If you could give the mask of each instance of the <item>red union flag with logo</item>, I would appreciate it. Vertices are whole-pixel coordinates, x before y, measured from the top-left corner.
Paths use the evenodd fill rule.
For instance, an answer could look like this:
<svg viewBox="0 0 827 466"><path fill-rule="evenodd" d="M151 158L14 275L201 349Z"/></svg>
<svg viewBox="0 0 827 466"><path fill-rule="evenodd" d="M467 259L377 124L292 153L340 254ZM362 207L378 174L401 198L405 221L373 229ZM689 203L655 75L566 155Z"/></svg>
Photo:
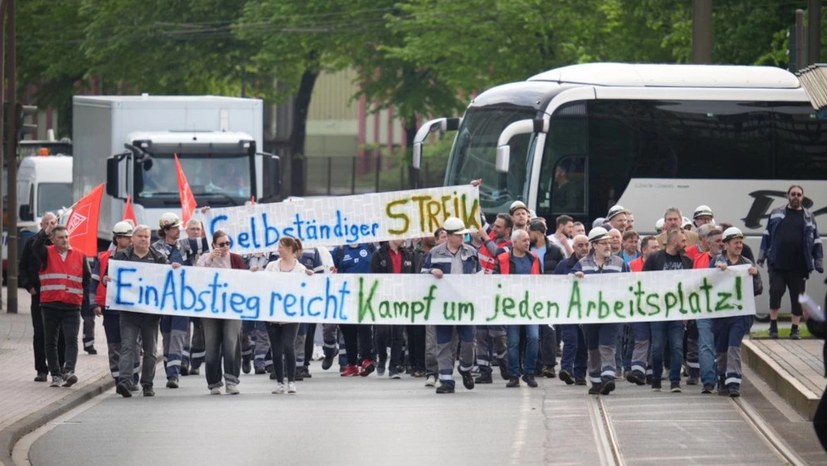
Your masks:
<svg viewBox="0 0 827 466"><path fill-rule="evenodd" d="M75 204L66 222L66 227L69 234L72 248L80 251L87 256L95 256L97 253L97 235L100 205L104 187L104 184L100 184Z"/></svg>
<svg viewBox="0 0 827 466"><path fill-rule="evenodd" d="M196 201L190 187L179 160L176 153L174 154L175 164L176 164L177 176L180 200L182 208L182 222L185 227L196 208Z"/></svg>
<svg viewBox="0 0 827 466"><path fill-rule="evenodd" d="M123 220L129 220L132 222L133 226L137 225L137 222L130 194L129 196L128 194L126 204L124 210Z"/></svg>

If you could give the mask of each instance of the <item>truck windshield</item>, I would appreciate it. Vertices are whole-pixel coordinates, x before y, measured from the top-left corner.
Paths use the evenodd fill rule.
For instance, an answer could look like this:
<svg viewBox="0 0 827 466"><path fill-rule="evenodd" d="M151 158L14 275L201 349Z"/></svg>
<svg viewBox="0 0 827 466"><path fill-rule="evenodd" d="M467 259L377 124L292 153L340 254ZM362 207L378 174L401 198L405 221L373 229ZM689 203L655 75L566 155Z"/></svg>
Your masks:
<svg viewBox="0 0 827 466"><path fill-rule="evenodd" d="M480 190L480 203L482 211L490 217L500 212L508 212L511 203L515 200L526 200L527 190L528 154L534 140L531 134L523 134L513 137L510 142L511 150L509 171L506 175L497 173L495 168L497 141L500 134L508 125L516 121L534 118L536 110L526 107L509 105L474 108L469 108L465 115L452 149L446 176L446 185L462 185L479 178L483 180Z"/></svg>
<svg viewBox="0 0 827 466"><path fill-rule="evenodd" d="M185 154L179 157L183 171L199 206L240 205L251 198L250 155L242 153L236 154ZM175 161L172 154L152 154L152 167L145 171L142 166L137 166L135 179L136 185L135 189L142 204L148 207L161 207L180 203Z"/></svg>
<svg viewBox="0 0 827 466"><path fill-rule="evenodd" d="M49 212L57 213L62 208L66 208L72 205L72 183L39 183L37 190L37 198L36 215L38 218L43 216L44 213Z"/></svg>

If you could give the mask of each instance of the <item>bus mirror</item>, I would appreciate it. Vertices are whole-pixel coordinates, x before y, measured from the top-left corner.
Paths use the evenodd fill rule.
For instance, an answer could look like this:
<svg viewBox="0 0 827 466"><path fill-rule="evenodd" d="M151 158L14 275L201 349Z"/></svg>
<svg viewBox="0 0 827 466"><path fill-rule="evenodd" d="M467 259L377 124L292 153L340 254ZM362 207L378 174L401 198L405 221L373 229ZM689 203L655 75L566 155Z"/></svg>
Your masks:
<svg viewBox="0 0 827 466"><path fill-rule="evenodd" d="M497 172L502 173L507 173L509 168L510 162L510 146L506 144L498 147L497 149L496 158L495 168Z"/></svg>
<svg viewBox="0 0 827 466"><path fill-rule="evenodd" d="M113 156L107 159L107 170L106 189L106 193L114 198L119 198L119 186L118 182L119 176L118 169L120 160L117 156Z"/></svg>
<svg viewBox="0 0 827 466"><path fill-rule="evenodd" d="M412 163L413 168L418 170L421 166L422 150L423 142L415 142L413 146Z"/></svg>
<svg viewBox="0 0 827 466"><path fill-rule="evenodd" d="M23 221L30 221L34 220L32 213L31 208L28 204L24 204L20 206L19 213L19 219Z"/></svg>
<svg viewBox="0 0 827 466"><path fill-rule="evenodd" d="M418 130L414 138L413 143L412 166L416 169L421 168L424 141L430 133L439 131L440 133L444 133L448 131L457 131L462 118L437 118L425 122Z"/></svg>
<svg viewBox="0 0 827 466"><path fill-rule="evenodd" d="M263 169L262 174L263 186L261 202L272 202L278 199L281 192L281 165L279 156L269 154L261 154L263 157L262 163Z"/></svg>

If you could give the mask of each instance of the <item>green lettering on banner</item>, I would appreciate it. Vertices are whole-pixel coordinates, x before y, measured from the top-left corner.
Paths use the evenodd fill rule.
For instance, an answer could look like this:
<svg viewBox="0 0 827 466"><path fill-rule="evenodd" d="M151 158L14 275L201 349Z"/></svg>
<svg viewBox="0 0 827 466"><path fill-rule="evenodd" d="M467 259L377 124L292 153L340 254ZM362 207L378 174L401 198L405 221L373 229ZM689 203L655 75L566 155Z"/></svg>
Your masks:
<svg viewBox="0 0 827 466"><path fill-rule="evenodd" d="M168 266L131 263L127 266L115 261L113 272L130 271L122 281L108 298L121 310L165 315L202 316L283 322L311 322L389 325L510 324L552 323L635 322L744 315L755 311L745 266L728 271L674 271L671 276L625 275L607 277L593 276L577 279L565 277L451 276L439 281L428 275L416 275L403 277L367 274L346 276L286 277L275 282L266 275L234 270L190 268L173 270Z"/></svg>
<svg viewBox="0 0 827 466"><path fill-rule="evenodd" d="M372 301L379 284L378 280L374 280L370 290L370 293L366 298L364 292L364 278L360 276L359 278L358 307L358 322L361 323L365 321L365 317L368 313L370 317L370 322L376 322L376 316L372 305Z"/></svg>
<svg viewBox="0 0 827 466"><path fill-rule="evenodd" d="M470 302L464 302L451 301L443 303L443 316L446 321L453 322L473 322L475 313L474 305Z"/></svg>
<svg viewBox="0 0 827 466"><path fill-rule="evenodd" d="M705 276L702 281L702 285L698 288L702 291L705 298L706 308L707 313L713 313L712 304L711 291L713 287Z"/></svg>
<svg viewBox="0 0 827 466"><path fill-rule="evenodd" d="M661 311L659 303L659 299L660 297L658 293L651 293L647 295L646 301L647 305L652 309L648 314L648 316L658 315Z"/></svg>
<svg viewBox="0 0 827 466"><path fill-rule="evenodd" d="M386 213L389 218L396 220L401 220L404 225L397 229L391 228L387 231L391 234L396 235L406 234L409 229L410 221L409 216L404 213L395 213L391 210L398 205L400 206L408 203L409 199L400 199L388 203L386 207Z"/></svg>
<svg viewBox="0 0 827 466"><path fill-rule="evenodd" d="M575 279L572 283L572 287L571 291L569 295L569 301L567 313L567 318L570 319L572 318L572 310L576 308L577 319L579 320L582 319L582 309L580 287L579 282Z"/></svg>

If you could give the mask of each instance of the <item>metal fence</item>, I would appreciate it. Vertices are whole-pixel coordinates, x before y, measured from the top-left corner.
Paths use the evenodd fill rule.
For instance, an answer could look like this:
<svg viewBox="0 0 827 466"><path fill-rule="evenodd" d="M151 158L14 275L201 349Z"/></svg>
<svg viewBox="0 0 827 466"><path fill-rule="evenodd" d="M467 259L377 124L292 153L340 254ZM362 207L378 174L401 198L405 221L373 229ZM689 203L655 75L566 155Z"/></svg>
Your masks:
<svg viewBox="0 0 827 466"><path fill-rule="evenodd" d="M306 158L306 173L305 196L346 195L410 189L410 167L400 155L386 156L368 153L361 156L314 156ZM444 167L439 171L432 170L426 160L420 172L420 187L442 186Z"/></svg>

